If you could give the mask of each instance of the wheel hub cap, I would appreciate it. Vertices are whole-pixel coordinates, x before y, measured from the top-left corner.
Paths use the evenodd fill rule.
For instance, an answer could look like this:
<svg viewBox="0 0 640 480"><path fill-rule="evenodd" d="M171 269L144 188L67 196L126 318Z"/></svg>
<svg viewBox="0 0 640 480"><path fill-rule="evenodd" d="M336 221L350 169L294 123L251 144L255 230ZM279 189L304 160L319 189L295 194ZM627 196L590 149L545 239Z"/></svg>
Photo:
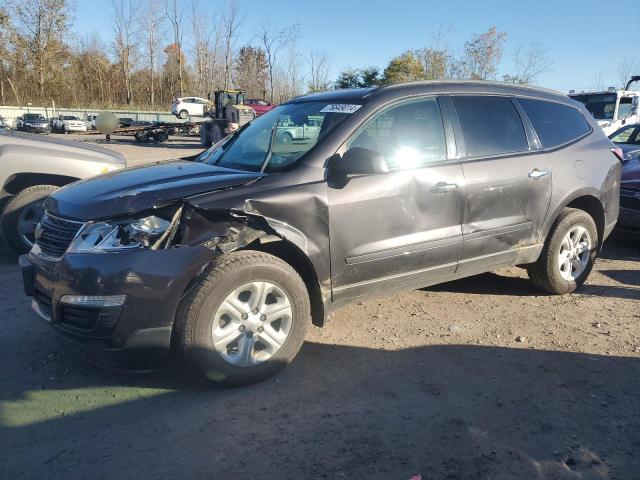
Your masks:
<svg viewBox="0 0 640 480"><path fill-rule="evenodd" d="M212 330L212 338L215 349L227 362L240 367L252 366L267 361L280 350L288 337L292 322L292 308L288 297L280 287L269 282L255 281L237 288L224 299L215 314Z"/></svg>
<svg viewBox="0 0 640 480"><path fill-rule="evenodd" d="M592 246L589 232L582 226L577 225L571 228L562 241L559 254L559 268L562 278L569 281L575 281L585 270L590 260Z"/></svg>

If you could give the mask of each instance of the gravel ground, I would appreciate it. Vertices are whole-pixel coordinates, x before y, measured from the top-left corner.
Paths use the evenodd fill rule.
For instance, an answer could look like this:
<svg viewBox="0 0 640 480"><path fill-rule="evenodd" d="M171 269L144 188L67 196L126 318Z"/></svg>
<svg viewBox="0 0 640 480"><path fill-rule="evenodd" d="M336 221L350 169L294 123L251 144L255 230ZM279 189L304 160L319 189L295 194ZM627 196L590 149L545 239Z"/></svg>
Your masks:
<svg viewBox="0 0 640 480"><path fill-rule="evenodd" d="M313 328L297 360L276 377L259 385L237 389L222 389L187 380L172 369L140 376L100 371L69 350L30 311L14 256L0 248L0 314L5 326L0 341L0 478L306 478L408 479L419 474L425 479L639 479L640 472L640 244L637 239L611 238L586 286L576 293L559 297L542 295L530 286L522 269L513 268L424 289L364 301L337 311L324 329ZM175 152L197 152L197 146L181 140L169 148L112 142L109 148L119 149L136 162L155 160Z"/></svg>

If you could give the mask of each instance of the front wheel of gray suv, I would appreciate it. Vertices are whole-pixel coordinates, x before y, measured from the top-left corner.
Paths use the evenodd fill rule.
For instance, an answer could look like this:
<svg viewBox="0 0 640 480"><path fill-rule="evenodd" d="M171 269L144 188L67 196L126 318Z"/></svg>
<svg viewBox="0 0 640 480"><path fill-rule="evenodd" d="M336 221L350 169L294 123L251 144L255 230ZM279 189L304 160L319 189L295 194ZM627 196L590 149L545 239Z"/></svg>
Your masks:
<svg viewBox="0 0 640 480"><path fill-rule="evenodd" d="M537 262L527 266L528 274L534 285L538 288L552 294L565 294L573 291L584 283L592 270L597 255L598 241L598 232L593 218L586 211L570 208L564 208L556 220L548 236L541 254Z"/></svg>
<svg viewBox="0 0 640 480"><path fill-rule="evenodd" d="M177 313L174 329L174 342L183 365L202 374L211 381L228 385L244 385L259 382L272 376L293 360L301 347L310 321L309 297L303 280L291 266L277 257L257 251L238 251L218 257L208 269L198 283L182 301Z"/></svg>

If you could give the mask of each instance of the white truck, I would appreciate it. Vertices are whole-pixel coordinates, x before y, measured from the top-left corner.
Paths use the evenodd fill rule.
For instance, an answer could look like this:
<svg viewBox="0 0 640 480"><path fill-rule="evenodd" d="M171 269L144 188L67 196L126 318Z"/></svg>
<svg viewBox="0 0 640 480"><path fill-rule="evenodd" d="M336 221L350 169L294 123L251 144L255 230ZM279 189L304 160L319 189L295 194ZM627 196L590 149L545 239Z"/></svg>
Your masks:
<svg viewBox="0 0 640 480"><path fill-rule="evenodd" d="M577 92L572 89L569 93L569 97L584 104L586 108L592 115L603 129L606 135L609 135L628 124L640 123L640 114L639 110L640 102L640 91L635 91L630 89L632 84L636 82L640 82L640 76L633 76L627 83L624 89L618 90L612 87L605 91L583 92Z"/></svg>
<svg viewBox="0 0 640 480"><path fill-rule="evenodd" d="M78 117L73 115L60 115L52 120L51 129L54 132L60 133L81 132L87 132L87 124L82 120Z"/></svg>

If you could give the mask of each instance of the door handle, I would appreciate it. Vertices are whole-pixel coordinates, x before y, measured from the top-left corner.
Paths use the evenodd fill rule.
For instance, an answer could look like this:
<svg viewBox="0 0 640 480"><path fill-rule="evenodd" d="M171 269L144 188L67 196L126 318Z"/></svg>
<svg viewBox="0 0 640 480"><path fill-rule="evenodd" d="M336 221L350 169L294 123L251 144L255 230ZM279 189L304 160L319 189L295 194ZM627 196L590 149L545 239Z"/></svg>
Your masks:
<svg viewBox="0 0 640 480"><path fill-rule="evenodd" d="M534 169L530 171L528 175L530 179L537 180L549 174L551 172L542 170L535 168Z"/></svg>
<svg viewBox="0 0 640 480"><path fill-rule="evenodd" d="M432 193L443 194L453 190L457 189L457 184L451 183L439 182L431 188Z"/></svg>

